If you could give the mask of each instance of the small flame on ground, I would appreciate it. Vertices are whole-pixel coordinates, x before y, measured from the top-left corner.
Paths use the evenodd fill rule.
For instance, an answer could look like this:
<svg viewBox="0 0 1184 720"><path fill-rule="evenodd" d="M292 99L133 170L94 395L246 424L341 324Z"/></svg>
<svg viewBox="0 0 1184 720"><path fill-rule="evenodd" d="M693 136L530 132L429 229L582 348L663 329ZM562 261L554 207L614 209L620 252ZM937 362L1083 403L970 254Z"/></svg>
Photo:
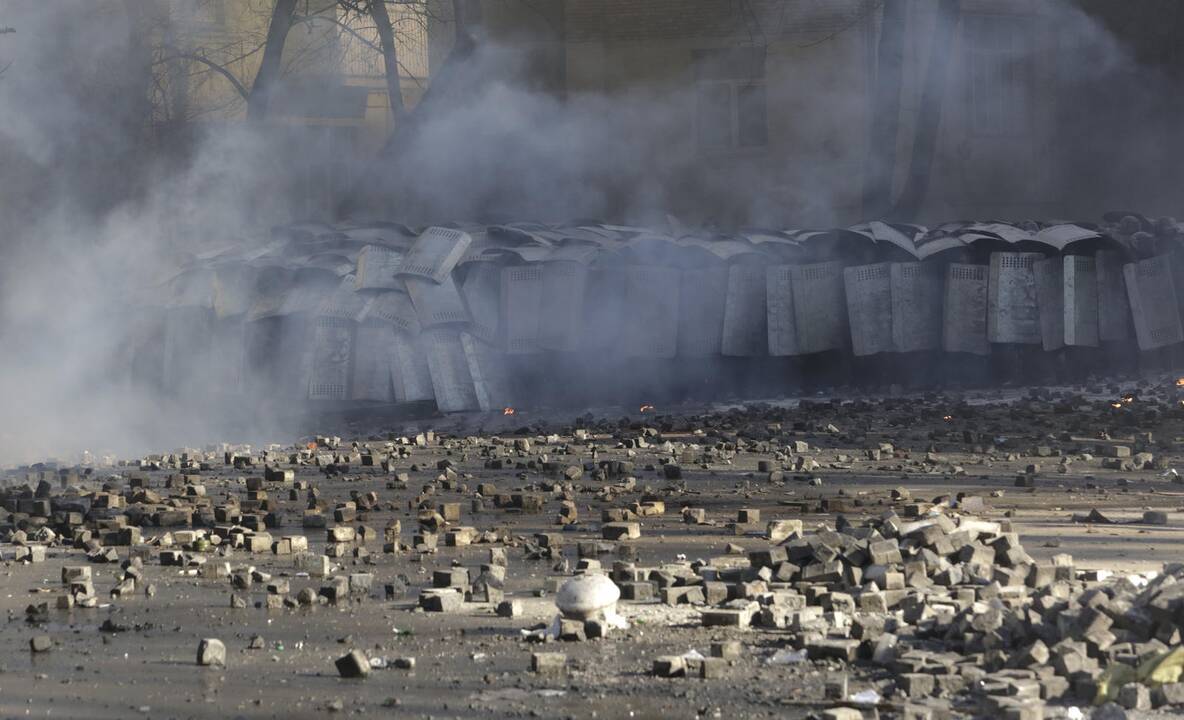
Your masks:
<svg viewBox="0 0 1184 720"><path fill-rule="evenodd" d="M313 441L309 442L307 442L306 445L307 449L311 450L315 450L318 446L317 442Z"/></svg>
<svg viewBox="0 0 1184 720"><path fill-rule="evenodd" d="M639 412L642 413L653 412L656 408L650 404L642 404L639 409Z"/></svg>
<svg viewBox="0 0 1184 720"><path fill-rule="evenodd" d="M1184 377L1180 377L1182 378L1177 378L1176 383L1175 383L1177 387L1184 387Z"/></svg>
<svg viewBox="0 0 1184 720"><path fill-rule="evenodd" d="M953 421L953 419L954 419L952 415L945 415L944 417L943 415L943 420L947 422Z"/></svg>
<svg viewBox="0 0 1184 720"><path fill-rule="evenodd" d="M505 416L516 415L516 410L512 407L505 407L503 410L503 415Z"/></svg>
<svg viewBox="0 0 1184 720"><path fill-rule="evenodd" d="M1115 401L1110 403L1111 407L1116 408L1114 409L1119 409L1123 407L1123 403L1118 401Z"/></svg>
<svg viewBox="0 0 1184 720"><path fill-rule="evenodd" d="M1132 404L1135 398L1133 394L1125 394L1121 399L1122 404Z"/></svg>

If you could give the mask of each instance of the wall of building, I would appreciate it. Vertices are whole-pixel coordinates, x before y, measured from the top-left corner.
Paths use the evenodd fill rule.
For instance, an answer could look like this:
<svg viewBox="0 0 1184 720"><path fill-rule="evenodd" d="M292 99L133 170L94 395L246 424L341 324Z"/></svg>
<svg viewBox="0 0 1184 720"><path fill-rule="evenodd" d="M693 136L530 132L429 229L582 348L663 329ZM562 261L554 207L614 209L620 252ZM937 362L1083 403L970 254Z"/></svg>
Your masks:
<svg viewBox="0 0 1184 720"><path fill-rule="evenodd" d="M694 221L800 226L843 224L862 220L861 195L867 157L882 0L463 0L473 31L493 53L479 58L481 83L502 83L582 107L577 100L595 95L613 101L602 112L640 117L645 147L628 149L643 171L617 185L594 178L619 208L647 207ZM1182 171L1163 158L1174 141L1182 54L1159 18L1180 10L1166 0L1134 5L1097 0L963 0L952 51L939 61L946 74L946 90L930 184L919 220L930 223L951 218L1089 216L1103 206L1119 204L1171 212ZM291 115L281 120L300 127L339 127L363 156L382 146L392 129L380 57L330 24L293 31L285 57L289 76L365 88L364 101L353 116ZM175 16L174 34L219 52L239 78L252 79L261 54L248 52L265 37L271 0L158 0L172 7L203 8L204 17ZM424 4L393 5L400 26L401 82L408 107L418 102L452 48L455 35L452 0L425 0ZM894 187L899 193L909 169L929 63L937 0L903 0L908 8ZM764 101L764 143L704 146L701 98L719 81L730 86L734 134L741 123L738 98L748 85L758 84ZM201 122L238 122L246 108L224 79L190 64L186 100ZM703 77L695 59L707 51L760 47L765 55L760 77Z"/></svg>
<svg viewBox="0 0 1184 720"><path fill-rule="evenodd" d="M1032 0L967 0L963 1L951 57L947 59L946 93L928 197L922 218L930 222L962 217L1039 218L1054 216L1062 211L1064 198L1057 171L1060 155L1055 128L1058 79L1058 40L1054 4ZM907 171L928 63L935 15L933 2L912 1L909 10L905 81L902 96L902 130L898 148L898 188Z"/></svg>
<svg viewBox="0 0 1184 720"><path fill-rule="evenodd" d="M628 103L653 102L653 110L669 119L667 132L654 139L652 184L672 212L715 217L726 224L743 221L801 226L858 222L868 138L881 3L870 0L754 0L746 3L709 0L569 0L557 4L563 29L536 28L535 37L561 45L564 94L601 93ZM1037 0L965 0L950 57L942 60L947 73L947 89L929 190L921 219L933 221L954 217L1040 217L1056 214L1062 206L1054 115L1058 65L1056 20L1050 3ZM698 142L699 91L694 58L702 50L763 47L767 140L763 145L705 148ZM934 0L909 0L896 172L898 192L909 167L930 54L937 4ZM495 43L512 30L521 38L523 25L505 14L517 3L486 2L483 20ZM740 186L749 193L717 192Z"/></svg>
<svg viewBox="0 0 1184 720"><path fill-rule="evenodd" d="M861 189L856 179L862 166L866 141L867 35L874 18L870 3L753 3L751 16L737 10L739 3L660 0L644 3L599 0L567 3L567 92L619 95L623 102L645 102L650 95L669 122L656 153L655 172L671 211L693 220L714 219L725 224L829 224L856 213ZM717 82L733 85L735 124L744 122L739 96L752 81L765 96L765 142L745 143L738 136L728 147L701 141L705 97ZM742 72L704 79L695 67L704 50L763 49L764 65L747 79Z"/></svg>

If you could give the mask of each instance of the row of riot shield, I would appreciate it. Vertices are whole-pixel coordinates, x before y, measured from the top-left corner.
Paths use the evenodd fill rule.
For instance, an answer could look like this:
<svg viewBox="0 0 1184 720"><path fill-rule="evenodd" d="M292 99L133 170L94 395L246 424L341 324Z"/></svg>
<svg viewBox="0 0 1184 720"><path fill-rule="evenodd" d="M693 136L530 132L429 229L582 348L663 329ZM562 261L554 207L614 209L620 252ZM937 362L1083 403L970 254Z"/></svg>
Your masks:
<svg viewBox="0 0 1184 720"><path fill-rule="evenodd" d="M172 279L158 330L144 333L144 345L160 343L159 371L140 371L176 394L248 396L262 407L291 406L306 401L340 404L434 401L445 412L491 409L503 402L496 366L488 361L491 348L454 282L453 270L467 247L467 233L445 228L430 228L404 247L364 246L337 259L350 262L320 262L330 268L275 262L243 272L244 264L234 264L185 272Z"/></svg>
<svg viewBox="0 0 1184 720"><path fill-rule="evenodd" d="M678 363L718 357L732 367L776 367L743 358L787 358L835 352L856 357L925 352L989 356L996 345L1037 347L1047 351L1135 340L1142 351L1184 342L1184 264L1173 254L1138 257L1106 243L1082 244L1099 234L1067 224L1028 228L992 223L961 223L934 229L871 223L844 231L768 232L723 238L661 236L613 226L551 228L529 225L458 229L433 227L417 233L401 227L307 232L296 242L237 258L221 257L176 276L154 341L163 351L140 355L159 365L159 381L179 392L227 391L294 401L373 404L433 401L442 412L489 410L536 401L538 389L522 372L543 366L599 370L633 358Z"/></svg>
<svg viewBox="0 0 1184 720"><path fill-rule="evenodd" d="M1154 259L1124 266L1120 253L1103 249L1094 255L1047 255L1035 252L992 252L988 264L929 261L910 263L883 263L843 269L853 355L931 350L987 356L993 344L1035 345L1051 352L1066 347L1098 347L1100 343L1121 341L1130 337L1132 320L1141 320L1137 311L1132 319L1131 306L1137 302L1138 288L1148 283L1131 275L1146 264L1156 269L1161 261ZM1139 344L1142 349L1154 348L1139 331ZM1153 276L1153 268L1142 272Z"/></svg>
<svg viewBox="0 0 1184 720"><path fill-rule="evenodd" d="M453 273L471 244L470 234L455 229L432 227L421 233L404 253L368 245L359 256L357 276L344 280L338 292L322 303L315 318L308 371L310 400L345 400L377 403L431 401L443 412L490 410L505 403L496 367L488 361L493 350L482 336L485 307L472 314Z"/></svg>
<svg viewBox="0 0 1184 720"><path fill-rule="evenodd" d="M561 263L541 263L485 268L469 282L482 286L490 315L487 335L509 355L593 350L637 357L782 357L848 350L855 356L933 351L987 355L992 344L1033 344L1048 350L1123 340L1130 335L1134 289L1129 296L1120 255L1103 250L1094 256L1009 252L991 253L988 264L930 261L878 263L845 267L838 261L798 264L738 264L686 269L652 266L590 267ZM1125 274L1156 261L1152 260L1130 265Z"/></svg>

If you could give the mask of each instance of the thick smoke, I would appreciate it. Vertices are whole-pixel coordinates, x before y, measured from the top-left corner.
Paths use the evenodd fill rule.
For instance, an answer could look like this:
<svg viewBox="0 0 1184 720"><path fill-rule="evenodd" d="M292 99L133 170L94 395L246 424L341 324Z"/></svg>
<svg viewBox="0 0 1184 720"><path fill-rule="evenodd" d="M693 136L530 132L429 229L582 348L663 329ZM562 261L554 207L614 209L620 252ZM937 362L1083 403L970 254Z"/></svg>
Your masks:
<svg viewBox="0 0 1184 720"><path fill-rule="evenodd" d="M106 449L123 453L242 437L265 438L278 431L254 418L243 400L203 391L161 392L132 380L143 303L159 303L159 291L186 258L227 243L263 241L271 224L305 220L338 220L327 213L314 217L291 201L294 168L308 163L307 154L284 144L274 129L232 123L191 128L181 136L151 131L152 35L143 29L145 3L101 0L13 0L0 9L0 53L0 276L0 398L0 465ZM601 92L547 93L526 82L533 56L529 50L488 41L460 68L454 89L434 104L396 158L386 158L370 216L416 223L587 218L664 227L670 214L694 225L794 227L858 222L871 91L858 64L873 56L874 12L824 41L770 38L770 67L789 67L767 75L770 138L793 137L792 156L776 144L738 159L703 156L693 133L697 98L692 77L684 73ZM1052 112L1053 120L1030 138L1035 144L1056 143L1040 160L1053 175L1052 195L1031 207L1089 217L1111 204L1172 213L1181 165L1169 161L1178 139L1169 75L1146 68L1098 22L1068 3L1044 3L1043 27L1002 63L1029 62L1057 76L1052 97L1024 97L1034 116ZM972 213L981 208L1025 208L1023 200L992 201L992 195L1028 174L1029 145L1005 145L989 156L959 156L933 180L940 190L956 172L982 178L975 206L962 199L939 203L946 213ZM956 119L971 89L964 73L951 72L945 94L945 117ZM926 3L914 3L916 47L908 62L924 64ZM904 117L918 110L920 87L904 88ZM905 123L900 148L912 147Z"/></svg>
<svg viewBox="0 0 1184 720"><path fill-rule="evenodd" d="M797 31L793 25L778 25L781 35L740 38L741 46L765 39L769 146L728 153L705 152L696 144L697 95L693 70L685 63L671 70L663 53L650 56L625 43L572 53L567 69L605 79L569 89L562 98L531 87L539 72L528 64L533 56L515 47L485 46L465 65L431 119L390 161L383 182L401 216L416 221L601 218L615 222L653 224L672 214L693 225L803 227L845 225L865 220L860 202L866 159L887 149L867 146L875 76L869 77L879 26L869 3L818 3L808 12L796 3L754 3L769 26L789 8L806 27L839 25L837 31ZM1181 170L1163 157L1178 144L1178 83L1163 56L1154 64L1137 60L1138 23L1154 21L1154 11L1121 11L1095 2L1117 24L1135 19L1134 30L1120 36L1108 29L1105 14L1089 15L1077 2L1022 3L1032 15L1001 13L962 3L951 57L942 57L943 87L938 146L920 222L933 223L966 217L1071 217L1089 220L1116 205L1156 214L1170 213ZM935 26L936 0L908 3L895 192L900 194L911 161ZM602 68L577 67L599 51L607 58Z"/></svg>
<svg viewBox="0 0 1184 720"><path fill-rule="evenodd" d="M147 307L160 304L161 290L185 257L247 236L270 223L290 220L291 213L272 195L258 191L270 177L284 177L268 137L234 127L196 139L192 153L179 156L150 132L148 38L138 35L147 4L74 1L46 3L32 1L7 3L0 10L0 25L14 29L0 39L0 141L0 279L0 325L5 347L0 363L0 465L57 457L74 460L82 451L123 453L224 439L224 413L215 413L206 391L176 395L132 381L139 348L132 341L143 334Z"/></svg>

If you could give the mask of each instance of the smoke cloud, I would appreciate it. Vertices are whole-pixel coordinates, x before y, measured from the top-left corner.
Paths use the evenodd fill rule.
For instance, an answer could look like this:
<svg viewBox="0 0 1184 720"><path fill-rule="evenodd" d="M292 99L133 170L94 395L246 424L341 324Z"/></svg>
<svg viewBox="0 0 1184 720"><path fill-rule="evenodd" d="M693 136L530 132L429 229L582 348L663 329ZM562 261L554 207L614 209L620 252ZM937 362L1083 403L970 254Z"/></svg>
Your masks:
<svg viewBox="0 0 1184 720"><path fill-rule="evenodd" d="M273 224L335 220L328 204L311 207L296 195L302 167L341 160L291 145L275 127L231 123L190 127L183 136L156 133L150 123L151 54L136 2L12 0L0 10L0 56L0 186L0 398L0 465L110 451L128 453L228 439L288 439L230 394L153 387L132 377L150 309L160 305L163 288L187 259L225 244L264 243ZM683 73L597 92L573 91L560 98L529 83L534 56L529 47L486 43L469 59L397 158L387 159L370 216L416 224L586 218L664 227L670 214L691 225L795 227L857 223L871 89L865 75L875 31L874 12L823 43L769 38L767 96L769 147L732 155L704 154L696 143L697 93L693 76ZM1114 205L1156 214L1173 212L1183 168L1169 159L1180 144L1174 71L1149 66L1101 22L1069 2L1043 3L1041 30L1023 36L1023 44L985 58L987 73L1028 66L1045 78L1049 94L1013 96L1041 123L1011 141L942 146L934 173L936 221L977 213L1056 212L1087 219ZM954 63L944 97L946 124L971 121L973 83ZM1032 148L1050 179L1039 198L1015 197L1017 178L1031 177ZM914 3L916 47L907 62L924 64L926 3ZM907 85L901 100L905 119L917 111L921 88ZM913 144L905 122L899 143L906 156ZM974 191L955 196L948 188L963 186ZM358 175L370 158L355 159Z"/></svg>

